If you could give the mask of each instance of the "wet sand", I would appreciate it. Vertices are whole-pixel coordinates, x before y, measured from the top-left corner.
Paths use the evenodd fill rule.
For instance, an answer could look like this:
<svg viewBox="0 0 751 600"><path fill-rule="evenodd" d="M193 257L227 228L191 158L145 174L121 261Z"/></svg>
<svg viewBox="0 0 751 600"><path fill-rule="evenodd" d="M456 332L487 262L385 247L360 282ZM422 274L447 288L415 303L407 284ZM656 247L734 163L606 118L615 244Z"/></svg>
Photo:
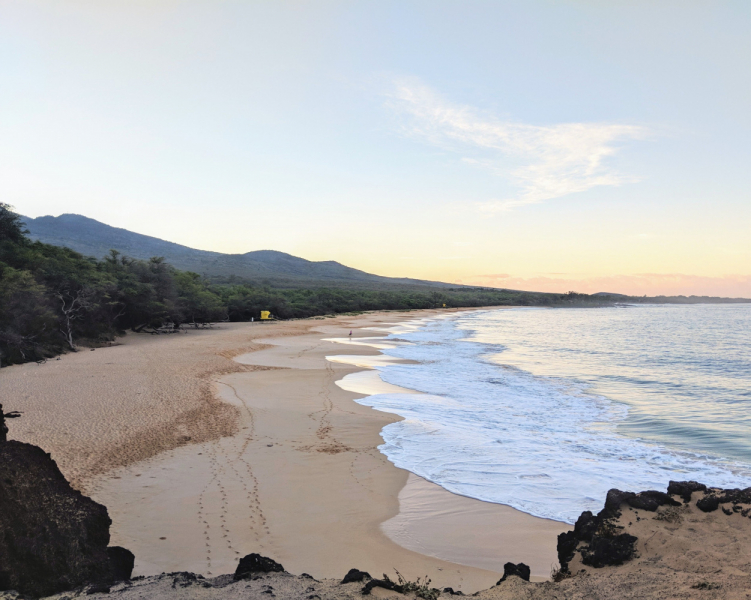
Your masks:
<svg viewBox="0 0 751 600"><path fill-rule="evenodd" d="M400 512L380 526L382 531L401 546L417 552L460 564L465 564L492 570L498 569L499 561L527 564L531 569L533 581L547 579L557 562L555 547L557 535L570 527L557 521L540 519L506 506L484 502L450 493L441 487L410 472L406 485L399 493Z"/></svg>
<svg viewBox="0 0 751 600"><path fill-rule="evenodd" d="M213 575L233 571L240 556L255 551L280 561L290 572L337 578L354 566L377 575L397 568L410 578L429 575L435 584L471 592L492 586L506 561L529 555L535 575L546 577L555 558L555 535L568 527L526 515L511 508L459 497L418 479L388 462L378 450L381 428L399 417L358 405L354 389L365 385L389 387L363 368L325 357L356 355L370 358L359 363L385 360L375 348L357 345L359 339L375 335L365 328L417 317L416 313L378 314L273 324L232 324L216 330L164 337L128 336L123 346L64 356L60 362L4 369L2 385L19 403L6 408L27 411L12 437L38 444L51 452L65 474L108 508L113 519L112 543L130 548L136 555L136 575L183 570ZM349 347L323 338L342 337L354 328L356 338Z"/></svg>

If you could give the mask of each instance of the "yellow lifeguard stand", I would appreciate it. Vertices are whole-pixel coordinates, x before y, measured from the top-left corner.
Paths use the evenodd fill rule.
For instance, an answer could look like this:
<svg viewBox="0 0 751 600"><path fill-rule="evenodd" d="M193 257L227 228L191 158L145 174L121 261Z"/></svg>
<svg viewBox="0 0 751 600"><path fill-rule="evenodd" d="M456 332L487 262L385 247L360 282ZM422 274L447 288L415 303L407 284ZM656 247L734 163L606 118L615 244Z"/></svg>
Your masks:
<svg viewBox="0 0 751 600"><path fill-rule="evenodd" d="M269 315L271 315L270 311L261 311L260 315L261 313L260 319L263 320L270 320L271 316Z"/></svg>

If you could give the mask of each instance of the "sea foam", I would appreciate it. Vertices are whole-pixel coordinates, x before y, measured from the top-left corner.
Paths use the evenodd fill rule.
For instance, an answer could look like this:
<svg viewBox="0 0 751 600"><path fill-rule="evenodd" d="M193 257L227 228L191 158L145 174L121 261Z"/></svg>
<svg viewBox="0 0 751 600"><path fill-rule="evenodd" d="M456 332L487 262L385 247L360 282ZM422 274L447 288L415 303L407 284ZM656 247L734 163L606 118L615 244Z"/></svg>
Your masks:
<svg viewBox="0 0 751 600"><path fill-rule="evenodd" d="M470 341L476 324L483 321L483 312L448 319L412 323L391 330L390 338L410 342L384 351L389 356L414 360L420 363L377 366L383 381L424 393L420 394L378 394L359 399L358 403L402 416L404 420L386 426L381 433L385 443L378 448L395 464L458 494L510 506L536 516L573 523L583 510L598 511L609 488L628 490L665 489L669 480L692 479L723 487L747 487L751 478L751 466L705 453L690 452L618 433L617 426L628 417L628 405L595 394L572 378L543 377L489 360L505 350L503 345Z"/></svg>

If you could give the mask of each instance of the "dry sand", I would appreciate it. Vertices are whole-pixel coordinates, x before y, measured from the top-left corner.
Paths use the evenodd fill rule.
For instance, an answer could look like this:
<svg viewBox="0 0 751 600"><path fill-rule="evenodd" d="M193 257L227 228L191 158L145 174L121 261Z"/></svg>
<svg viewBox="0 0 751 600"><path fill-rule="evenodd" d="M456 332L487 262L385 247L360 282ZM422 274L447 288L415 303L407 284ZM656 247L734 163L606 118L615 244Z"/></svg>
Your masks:
<svg viewBox="0 0 751 600"><path fill-rule="evenodd" d="M64 355L40 365L33 363L5 368L0 373L0 394L7 410L23 410L23 418L13 421L11 435L14 439L38 445L51 453L64 474L75 487L85 491L92 476L106 472L115 467L133 463L186 444L216 439L237 432L238 409L220 401L213 392L213 380L222 374L247 369L232 360L233 356L262 347L253 340L259 333L243 324L226 324L217 329L162 336L130 333L116 346ZM291 335L307 331L311 323L295 322L288 324L278 333Z"/></svg>
<svg viewBox="0 0 751 600"><path fill-rule="evenodd" d="M513 509L456 496L392 466L378 450L381 428L399 417L356 404L357 390L389 390L389 386L351 363L326 360L326 356L363 356L354 363L366 365L389 359L367 345L374 334L362 328L435 314L428 310L418 314L379 313L353 317L268 324L226 324L217 329L170 336L127 335L123 345L63 356L59 361L3 369L0 382L7 410L24 410L24 418L13 422L11 437L45 447L76 486L107 506L113 519L112 543L130 548L136 555L136 575L183 570L212 575L233 571L239 556L257 551L282 563L292 573L307 572L318 578L340 577L352 566L378 574L397 568L410 578L429 575L435 584L471 592L492 586L506 561L528 560L536 576L547 576L555 559L555 537L566 525L531 517ZM353 328L357 337L350 347L323 339L343 336Z"/></svg>

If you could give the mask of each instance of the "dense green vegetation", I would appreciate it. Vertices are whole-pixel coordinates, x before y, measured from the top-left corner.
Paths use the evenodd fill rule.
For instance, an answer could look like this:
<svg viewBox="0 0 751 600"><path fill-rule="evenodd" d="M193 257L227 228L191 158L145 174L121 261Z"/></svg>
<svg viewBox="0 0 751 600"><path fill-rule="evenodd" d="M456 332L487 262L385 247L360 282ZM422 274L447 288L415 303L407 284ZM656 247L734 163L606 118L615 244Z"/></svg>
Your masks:
<svg viewBox="0 0 751 600"><path fill-rule="evenodd" d="M137 331L151 327L158 327L167 322L180 323L227 319L227 310L219 295L209 289L199 275L175 270L159 258L143 261L132 260L114 251L102 261L83 256L69 249L28 240L18 218L7 205L0 204L0 361L5 364L37 360L68 350L76 350L79 345L99 344L113 339L119 333L129 328Z"/></svg>
<svg viewBox="0 0 751 600"><path fill-rule="evenodd" d="M258 319L262 310L270 310L276 318L284 319L360 311L513 305L538 306L601 306L625 301L652 301L656 299L570 293L551 294L471 287L441 288L409 285L375 291L372 287L282 289L253 285L236 280L222 284L212 283L195 273L177 270L158 257L147 260L132 259L113 250L103 260L87 257L67 248L29 240L19 218L8 205L0 203L0 365L39 360L82 346L106 343L125 331L153 331L165 325ZM692 301L684 298L671 301Z"/></svg>

